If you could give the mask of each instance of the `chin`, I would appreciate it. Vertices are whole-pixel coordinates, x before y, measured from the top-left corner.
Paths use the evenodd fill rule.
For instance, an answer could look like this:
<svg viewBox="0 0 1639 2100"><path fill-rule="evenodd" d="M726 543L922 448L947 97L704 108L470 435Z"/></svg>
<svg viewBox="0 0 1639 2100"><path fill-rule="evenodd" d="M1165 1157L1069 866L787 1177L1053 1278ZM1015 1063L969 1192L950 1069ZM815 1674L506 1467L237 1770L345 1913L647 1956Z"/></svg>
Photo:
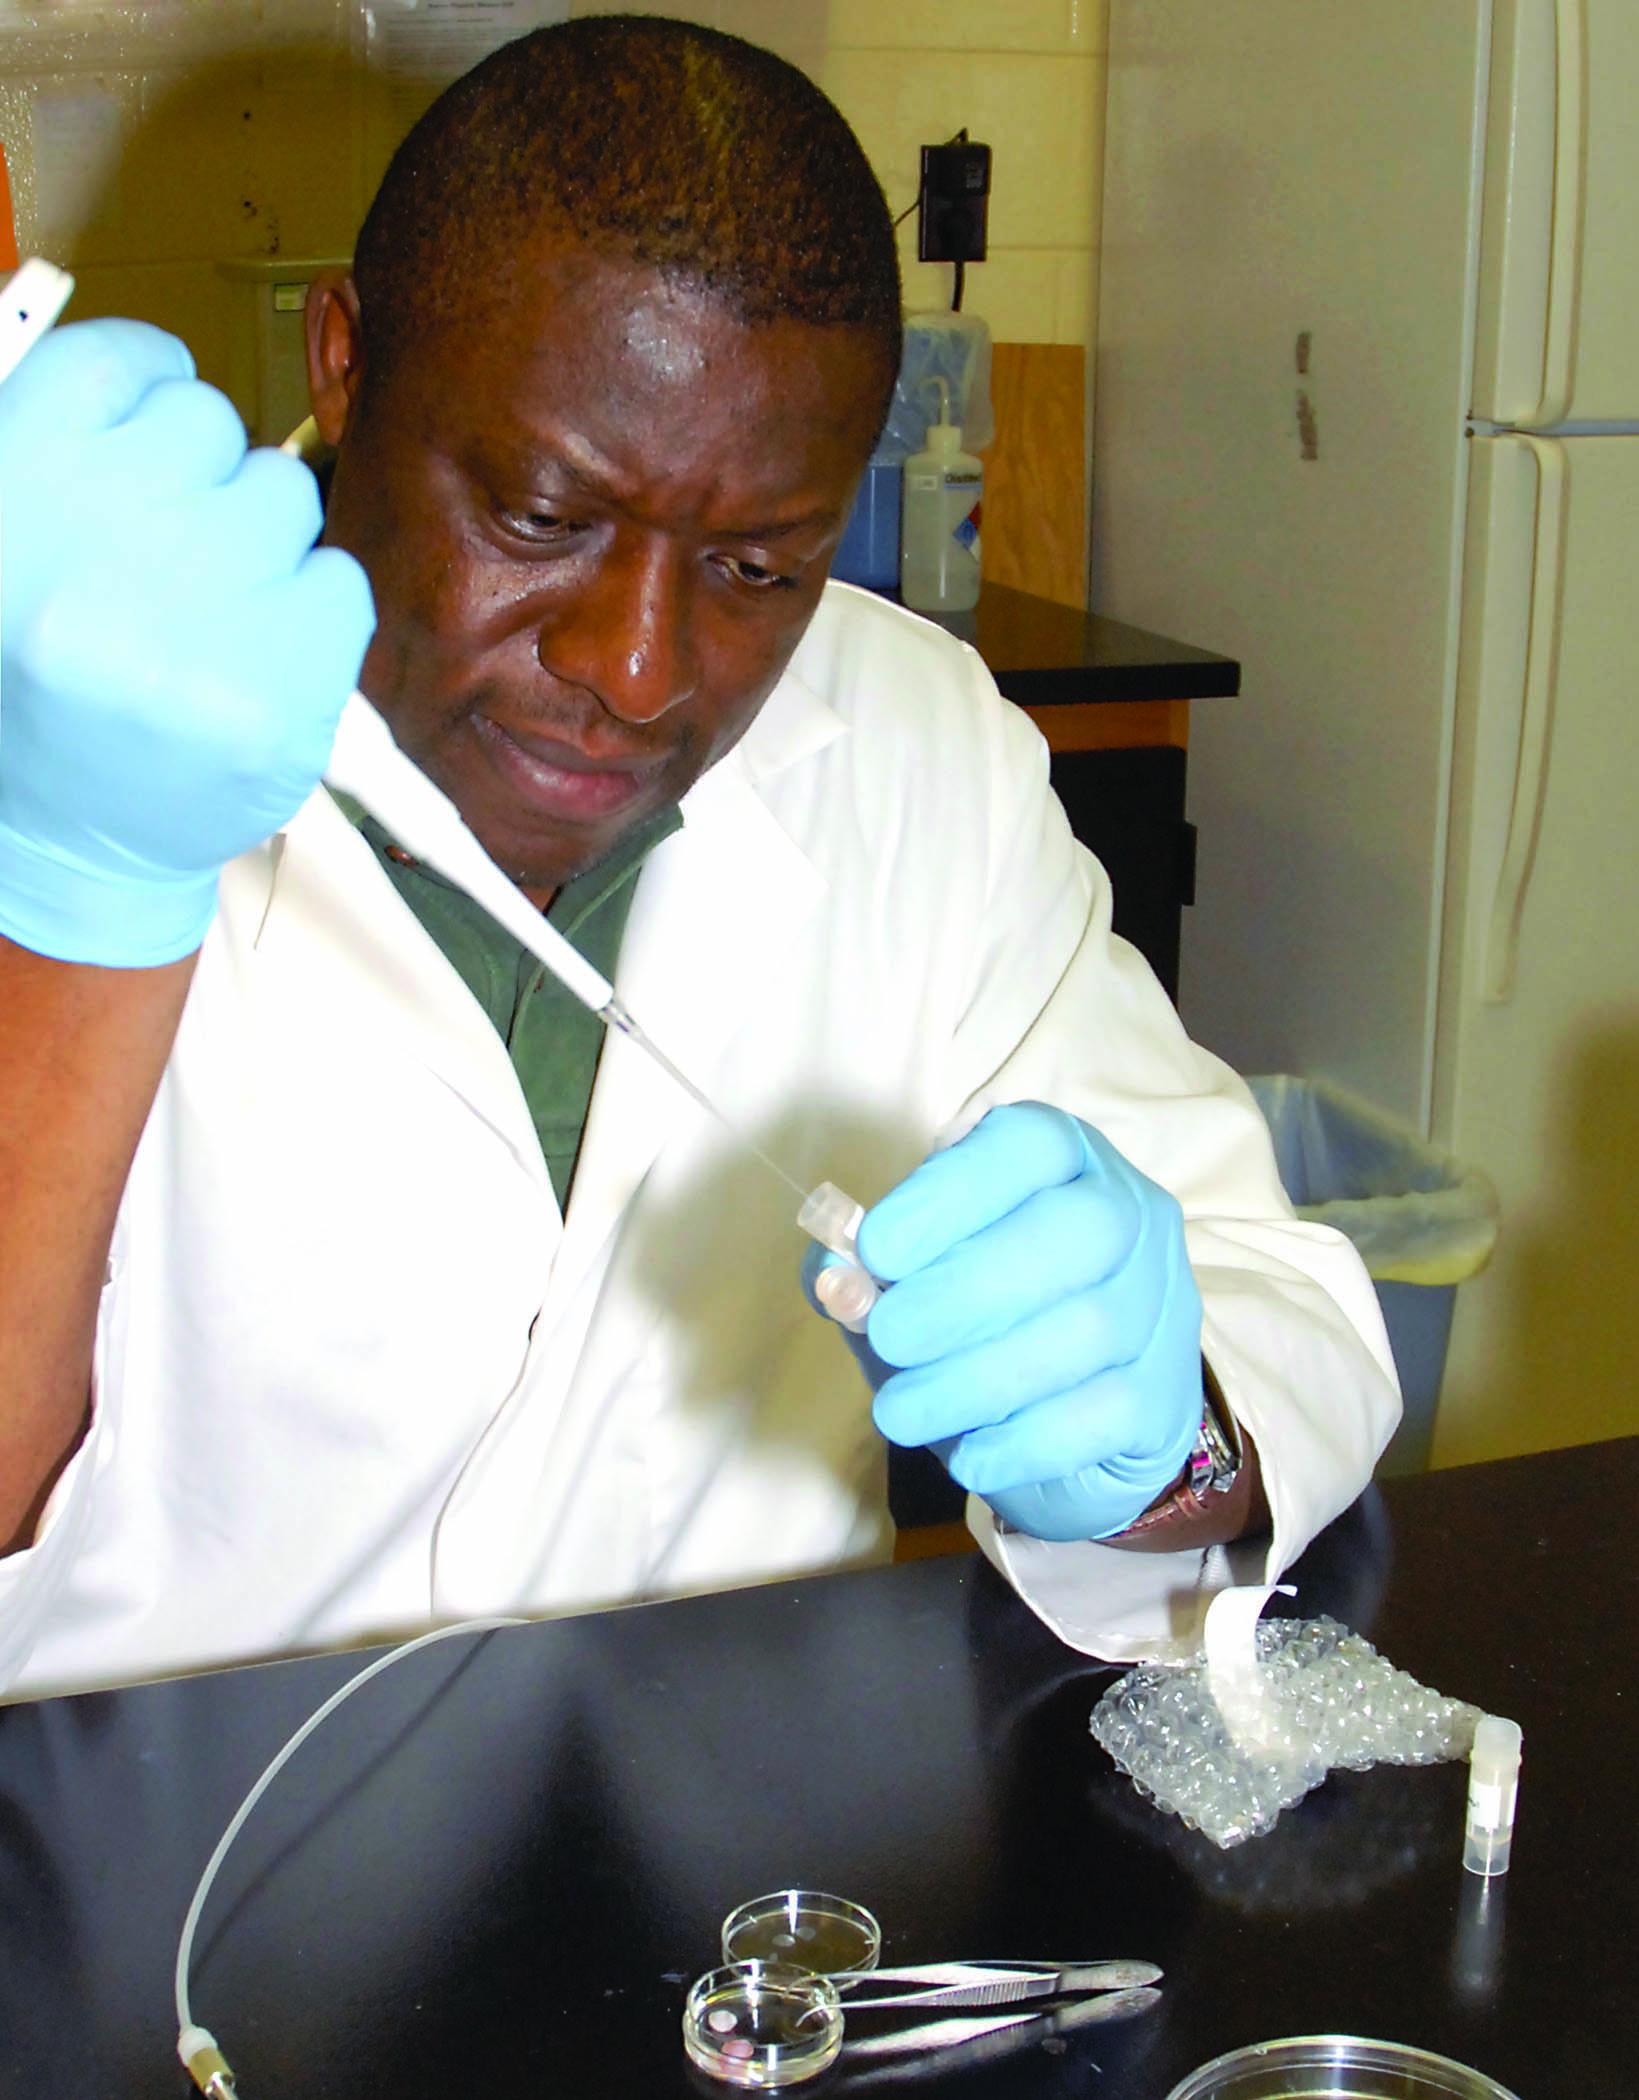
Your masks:
<svg viewBox="0 0 1639 2100"><path fill-rule="evenodd" d="M550 893L593 868L615 848L631 825L614 826L594 838L566 841L547 849L514 836L513 851L498 852L491 848L491 855L520 889L531 895Z"/></svg>

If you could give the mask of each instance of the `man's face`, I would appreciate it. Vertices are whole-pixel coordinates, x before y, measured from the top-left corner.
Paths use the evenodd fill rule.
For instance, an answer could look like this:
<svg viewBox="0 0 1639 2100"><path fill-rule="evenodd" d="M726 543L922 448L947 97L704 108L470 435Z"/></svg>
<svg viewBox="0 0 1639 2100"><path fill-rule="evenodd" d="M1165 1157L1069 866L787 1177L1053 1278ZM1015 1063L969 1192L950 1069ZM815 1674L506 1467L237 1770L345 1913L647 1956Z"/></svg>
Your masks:
<svg viewBox="0 0 1639 2100"><path fill-rule="evenodd" d="M518 263L513 287L465 324L445 323L403 351L381 381L333 387L330 435L341 435L325 537L359 556L374 586L379 623L360 681L410 753L451 796L493 856L540 901L651 811L674 801L740 737L778 680L812 615L874 435L883 379L881 348L861 331L785 321L747 327L701 291L559 240Z"/></svg>

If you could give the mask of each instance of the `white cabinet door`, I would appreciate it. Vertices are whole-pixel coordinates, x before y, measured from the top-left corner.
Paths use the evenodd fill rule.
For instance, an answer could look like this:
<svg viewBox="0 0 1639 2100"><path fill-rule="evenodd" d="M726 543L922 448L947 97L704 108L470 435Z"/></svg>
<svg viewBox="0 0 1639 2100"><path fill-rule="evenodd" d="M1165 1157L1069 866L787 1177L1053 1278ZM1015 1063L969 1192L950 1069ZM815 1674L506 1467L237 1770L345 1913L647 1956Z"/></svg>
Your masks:
<svg viewBox="0 0 1639 2100"><path fill-rule="evenodd" d="M1437 1065L1436 1136L1497 1181L1503 1221L1491 1268L1461 1288L1434 1446L1440 1463L1639 1431L1639 748L1639 437L1536 439L1520 436L1475 441L1446 946Z"/></svg>
<svg viewBox="0 0 1639 2100"><path fill-rule="evenodd" d="M1639 179L1639 9L1632 0L1495 0L1473 408L1477 416L1538 427L1569 421L1639 421L1639 245L1633 226Z"/></svg>

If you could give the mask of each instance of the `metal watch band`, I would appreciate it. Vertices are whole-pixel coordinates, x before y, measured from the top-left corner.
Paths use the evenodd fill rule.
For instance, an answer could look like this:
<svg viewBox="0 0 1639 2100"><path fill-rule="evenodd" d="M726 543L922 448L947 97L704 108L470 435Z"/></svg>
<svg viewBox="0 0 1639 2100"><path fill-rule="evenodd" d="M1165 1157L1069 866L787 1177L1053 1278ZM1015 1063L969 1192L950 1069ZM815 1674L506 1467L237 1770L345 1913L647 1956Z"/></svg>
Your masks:
<svg viewBox="0 0 1639 2100"><path fill-rule="evenodd" d="M1127 1540L1203 1516L1215 1499L1231 1490L1240 1475L1244 1455L1238 1425L1227 1407L1209 1366L1203 1361L1203 1405L1200 1426L1182 1472L1170 1491L1114 1537Z"/></svg>

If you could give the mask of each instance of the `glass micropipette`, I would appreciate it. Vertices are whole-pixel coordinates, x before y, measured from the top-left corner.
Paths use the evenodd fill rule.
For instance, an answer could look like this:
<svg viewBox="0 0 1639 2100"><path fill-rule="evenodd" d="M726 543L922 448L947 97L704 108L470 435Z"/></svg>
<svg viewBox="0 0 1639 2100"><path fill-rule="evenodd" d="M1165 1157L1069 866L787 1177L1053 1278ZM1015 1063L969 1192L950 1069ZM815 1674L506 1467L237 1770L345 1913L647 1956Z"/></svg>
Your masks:
<svg viewBox="0 0 1639 2100"><path fill-rule="evenodd" d="M361 694L354 693L343 708L326 780L367 807L406 851L430 865L476 900L598 1018L637 1045L693 1100L708 1112L800 1201L797 1225L842 1259L844 1267L823 1270L814 1287L827 1312L842 1325L860 1332L880 1289L857 1259L855 1241L863 1207L827 1181L809 1190L772 1159L668 1058L618 999L611 984L546 919L490 857L447 796L401 751L382 717Z"/></svg>
<svg viewBox="0 0 1639 2100"><path fill-rule="evenodd" d="M684 1092L718 1121L723 1127L792 1192L805 1202L808 1191L760 1147L669 1059L640 1026L627 1008L612 995L599 1017L639 1046Z"/></svg>

